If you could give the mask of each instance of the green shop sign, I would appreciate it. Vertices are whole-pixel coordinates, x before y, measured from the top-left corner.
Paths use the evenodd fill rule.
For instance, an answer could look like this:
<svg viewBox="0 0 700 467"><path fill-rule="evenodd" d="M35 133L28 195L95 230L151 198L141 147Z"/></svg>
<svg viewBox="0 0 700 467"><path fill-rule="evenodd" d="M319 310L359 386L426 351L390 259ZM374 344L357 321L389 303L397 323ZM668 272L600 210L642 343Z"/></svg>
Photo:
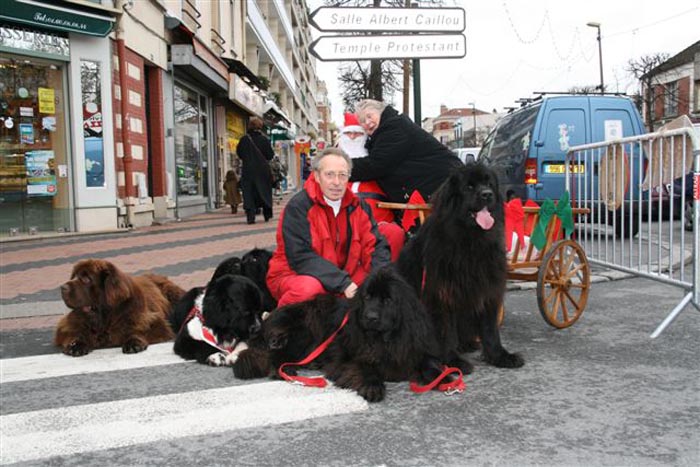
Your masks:
<svg viewBox="0 0 700 467"><path fill-rule="evenodd" d="M113 18L67 8L34 0L0 0L1 4L0 13L0 19L3 19L28 25L63 31L103 37L111 31L114 20Z"/></svg>

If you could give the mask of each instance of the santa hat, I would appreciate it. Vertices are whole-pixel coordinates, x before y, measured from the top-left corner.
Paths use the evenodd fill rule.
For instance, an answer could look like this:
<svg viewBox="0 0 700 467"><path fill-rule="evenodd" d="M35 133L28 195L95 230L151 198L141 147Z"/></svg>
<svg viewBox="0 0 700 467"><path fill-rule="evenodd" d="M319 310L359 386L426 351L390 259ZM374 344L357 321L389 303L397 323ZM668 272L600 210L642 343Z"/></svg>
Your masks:
<svg viewBox="0 0 700 467"><path fill-rule="evenodd" d="M364 133L365 131L360 124L357 116L353 113L344 113L344 125L342 131L343 133L350 132L357 132Z"/></svg>

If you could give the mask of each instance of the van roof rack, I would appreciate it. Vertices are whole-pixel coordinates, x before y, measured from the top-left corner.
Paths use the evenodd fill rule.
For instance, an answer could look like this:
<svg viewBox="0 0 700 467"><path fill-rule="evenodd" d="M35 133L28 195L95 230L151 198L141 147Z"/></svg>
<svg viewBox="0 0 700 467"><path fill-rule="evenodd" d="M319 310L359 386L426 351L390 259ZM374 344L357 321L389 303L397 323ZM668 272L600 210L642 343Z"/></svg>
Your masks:
<svg viewBox="0 0 700 467"><path fill-rule="evenodd" d="M557 91L537 91L532 93L540 96L537 98L542 98L542 96L547 95L596 95L619 96L627 96L627 94L623 92L606 92L600 93L599 91L583 92L558 91Z"/></svg>

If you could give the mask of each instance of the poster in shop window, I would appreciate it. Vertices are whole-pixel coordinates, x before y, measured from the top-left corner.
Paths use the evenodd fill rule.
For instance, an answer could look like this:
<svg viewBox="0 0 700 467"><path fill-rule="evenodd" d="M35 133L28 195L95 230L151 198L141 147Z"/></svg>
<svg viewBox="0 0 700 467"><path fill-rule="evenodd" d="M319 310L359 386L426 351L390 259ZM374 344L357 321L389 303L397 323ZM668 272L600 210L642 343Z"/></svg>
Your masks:
<svg viewBox="0 0 700 467"><path fill-rule="evenodd" d="M25 153L25 163L27 178L27 196L55 196L57 191L56 172L54 152L50 150L38 150Z"/></svg>

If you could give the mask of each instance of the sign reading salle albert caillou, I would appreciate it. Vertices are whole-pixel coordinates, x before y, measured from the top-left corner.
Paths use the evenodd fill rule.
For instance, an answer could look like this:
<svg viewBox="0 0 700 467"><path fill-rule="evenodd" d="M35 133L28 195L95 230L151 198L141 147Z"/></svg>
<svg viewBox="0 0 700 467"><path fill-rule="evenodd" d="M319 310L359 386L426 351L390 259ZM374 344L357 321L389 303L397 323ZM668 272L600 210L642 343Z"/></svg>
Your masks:
<svg viewBox="0 0 700 467"><path fill-rule="evenodd" d="M461 8L414 8L368 7L320 7L310 14L309 21L316 29L326 32L358 32L377 31L410 32L457 33L465 30L465 11Z"/></svg>

